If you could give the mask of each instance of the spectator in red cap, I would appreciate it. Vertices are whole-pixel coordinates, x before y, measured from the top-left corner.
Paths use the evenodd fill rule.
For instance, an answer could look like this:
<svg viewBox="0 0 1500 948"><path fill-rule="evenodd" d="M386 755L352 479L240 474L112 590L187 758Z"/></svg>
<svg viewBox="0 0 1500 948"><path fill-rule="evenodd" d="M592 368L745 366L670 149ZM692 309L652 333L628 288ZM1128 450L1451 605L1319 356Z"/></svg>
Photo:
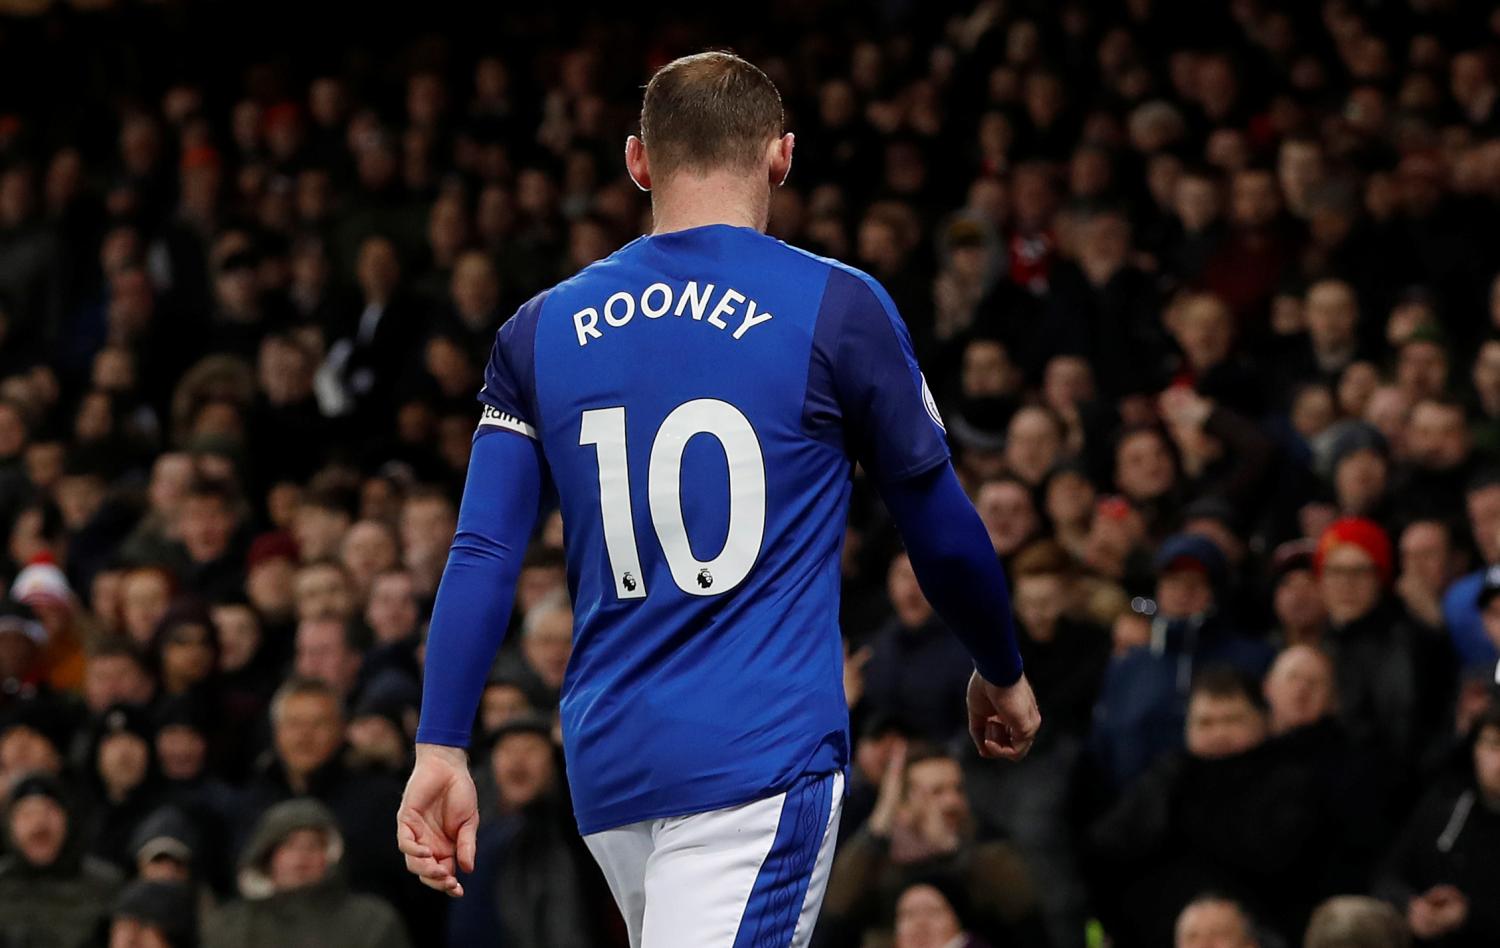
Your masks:
<svg viewBox="0 0 1500 948"><path fill-rule="evenodd" d="M280 638L289 638L294 622L294 580L299 560L297 543L290 534L284 531L276 531L258 536L250 546L246 563L245 595L260 617L268 641Z"/></svg>
<svg viewBox="0 0 1500 948"><path fill-rule="evenodd" d="M1342 719L1355 738L1376 741L1406 759L1418 751L1423 739L1437 732L1453 677L1454 661L1445 639L1427 633L1412 620L1391 592L1393 557L1390 539L1378 524L1362 518L1343 518L1334 522L1319 539L1314 562L1331 629L1324 644L1335 665Z"/></svg>

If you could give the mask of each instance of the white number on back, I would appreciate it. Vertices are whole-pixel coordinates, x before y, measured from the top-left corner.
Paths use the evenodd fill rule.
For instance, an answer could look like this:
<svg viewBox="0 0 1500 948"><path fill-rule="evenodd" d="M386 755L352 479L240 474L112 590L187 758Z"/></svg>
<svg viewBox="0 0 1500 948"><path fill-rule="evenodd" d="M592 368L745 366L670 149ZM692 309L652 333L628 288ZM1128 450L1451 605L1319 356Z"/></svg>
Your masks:
<svg viewBox="0 0 1500 948"><path fill-rule="evenodd" d="M648 499L652 522L674 583L686 593L699 596L719 595L734 588L746 578L757 560L764 534L766 495L764 460L756 433L745 415L729 403L714 399L698 399L681 404L665 418L655 437L648 462ZM630 496L624 407L613 407L583 412L579 445L596 445L603 533L618 598L637 599L647 595L636 542ZM708 560L698 560L691 550L682 505L681 488L683 456L689 440L700 434L712 435L721 445L728 463L729 497L728 529L722 549Z"/></svg>

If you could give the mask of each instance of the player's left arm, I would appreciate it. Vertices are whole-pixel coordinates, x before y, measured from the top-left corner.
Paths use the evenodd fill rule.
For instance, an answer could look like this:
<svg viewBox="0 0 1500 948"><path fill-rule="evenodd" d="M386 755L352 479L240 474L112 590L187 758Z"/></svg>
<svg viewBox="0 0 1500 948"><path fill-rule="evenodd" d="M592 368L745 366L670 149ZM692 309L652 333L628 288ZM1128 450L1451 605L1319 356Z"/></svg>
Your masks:
<svg viewBox="0 0 1500 948"><path fill-rule="evenodd" d="M876 485L901 534L920 587L930 603L971 654L981 675L992 684L1010 686L1022 676L1022 662L1018 649L1006 579L985 528L950 464L945 462L925 473L899 482Z"/></svg>
<svg viewBox="0 0 1500 948"><path fill-rule="evenodd" d="M1018 759L1026 755L1040 725L1040 715L1022 667L1005 575L980 518L947 460L932 469L904 480L876 482L881 494L905 542L910 562L922 591L947 626L959 637L975 662L976 671L967 695L971 736L983 756Z"/></svg>
<svg viewBox="0 0 1500 948"><path fill-rule="evenodd" d="M814 344L815 369L829 378L842 425L845 445L874 481L906 542L911 563L924 594L974 658L977 671L969 686L968 702L971 736L984 756L1018 759L1027 753L1041 720L1022 669L1005 576L984 527L952 470L941 417L916 361L909 334L889 296L872 278L840 269L831 272L820 309Z"/></svg>

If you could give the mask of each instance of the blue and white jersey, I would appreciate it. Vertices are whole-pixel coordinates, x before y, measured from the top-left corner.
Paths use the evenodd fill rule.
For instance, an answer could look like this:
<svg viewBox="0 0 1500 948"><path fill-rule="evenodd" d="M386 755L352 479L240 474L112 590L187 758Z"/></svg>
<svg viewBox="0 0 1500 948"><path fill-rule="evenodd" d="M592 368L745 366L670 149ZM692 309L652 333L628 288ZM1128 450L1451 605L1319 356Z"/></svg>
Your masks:
<svg viewBox="0 0 1500 948"><path fill-rule="evenodd" d="M723 808L783 792L803 776L843 769L851 755L838 623L840 565L853 461L879 481L896 482L931 470L949 458L940 418L913 356L909 336L886 291L861 271L803 252L748 228L712 225L638 239L525 304L500 330L484 377L482 426L539 439L561 507L575 620L574 649L561 696L562 728L577 819L584 834L639 821Z"/></svg>

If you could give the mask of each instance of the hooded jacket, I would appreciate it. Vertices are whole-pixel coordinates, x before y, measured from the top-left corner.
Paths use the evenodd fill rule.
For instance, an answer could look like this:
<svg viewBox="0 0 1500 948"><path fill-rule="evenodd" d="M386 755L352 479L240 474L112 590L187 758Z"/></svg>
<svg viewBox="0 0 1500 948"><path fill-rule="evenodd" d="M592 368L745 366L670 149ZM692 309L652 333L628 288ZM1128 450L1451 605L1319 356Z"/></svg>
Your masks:
<svg viewBox="0 0 1500 948"><path fill-rule="evenodd" d="M205 927L204 948L251 948L272 944L286 948L407 948L409 942L401 920L389 904L378 898L349 891L338 870L345 846L332 813L318 801L302 797L272 806L260 820L241 857L237 879L242 897L224 907ZM294 832L303 829L321 830L326 841L329 870L323 881L296 889L276 891L269 874L269 863L275 848Z"/></svg>
<svg viewBox="0 0 1500 948"><path fill-rule="evenodd" d="M16 799L6 807L4 832L7 854L0 861L0 944L26 945L30 948L82 948L93 944L122 882L120 873L104 861L85 854L75 816L54 779L31 777L16 785ZM48 786L36 791L57 801L68 813L66 834L57 858L48 866L38 866L25 860L11 838L11 815L20 800L34 794L26 793L25 784L43 779Z"/></svg>

